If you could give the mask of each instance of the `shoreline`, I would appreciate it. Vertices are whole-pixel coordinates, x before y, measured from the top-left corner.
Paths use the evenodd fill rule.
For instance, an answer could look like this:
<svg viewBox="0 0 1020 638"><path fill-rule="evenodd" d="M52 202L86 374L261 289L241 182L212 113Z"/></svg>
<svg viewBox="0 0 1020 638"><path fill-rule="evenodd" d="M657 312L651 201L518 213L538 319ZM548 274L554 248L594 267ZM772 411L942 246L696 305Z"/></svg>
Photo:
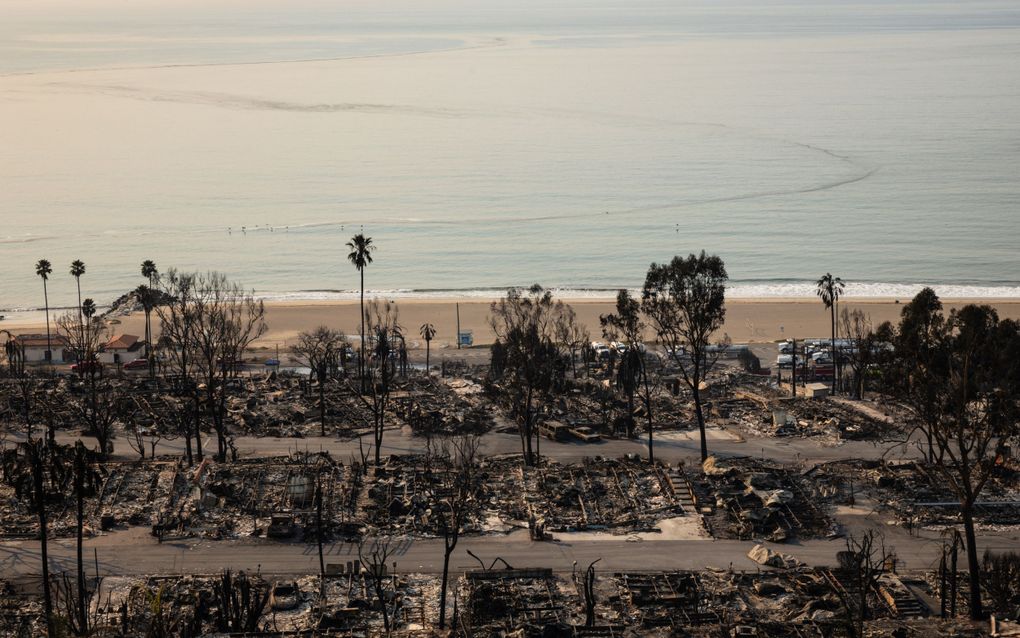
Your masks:
<svg viewBox="0 0 1020 638"><path fill-rule="evenodd" d="M830 314L816 297L764 298L728 298L726 320L722 331L736 343L772 342L788 338L826 338L830 333ZM494 299L448 298L394 298L399 312L399 322L404 328L410 349L424 349L425 345L419 334L419 327L427 321L438 329L431 348L441 351L455 348L458 307L462 330L472 330L475 345L487 345L495 338L488 323L489 306ZM356 337L358 330L359 302L355 300L288 300L265 302L267 331L252 347L288 349L295 342L299 333L324 325ZM574 307L578 320L587 327L593 340L603 340L598 316L615 311L615 298L575 298L563 297L562 301ZM887 320L897 324L904 301L891 298L850 298L840 301L840 308L859 309L868 314L875 325ZM946 298L942 300L945 313L970 303L987 304L996 308L1001 318L1020 319L1020 298ZM115 314L108 317L113 334L143 334L143 313L137 312L127 315ZM39 315L38 320L17 322L10 319L0 322L0 328L15 334L45 332L45 318ZM51 330L55 314L51 312ZM646 337L650 340L655 337L649 332Z"/></svg>

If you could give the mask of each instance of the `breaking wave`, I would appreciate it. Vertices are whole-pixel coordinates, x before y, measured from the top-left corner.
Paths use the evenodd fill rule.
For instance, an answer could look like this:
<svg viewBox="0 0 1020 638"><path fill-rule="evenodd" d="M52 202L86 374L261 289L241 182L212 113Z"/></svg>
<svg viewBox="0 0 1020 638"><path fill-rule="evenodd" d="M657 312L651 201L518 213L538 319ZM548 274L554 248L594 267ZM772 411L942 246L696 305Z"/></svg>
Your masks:
<svg viewBox="0 0 1020 638"><path fill-rule="evenodd" d="M931 287L944 299L1020 299L1020 285L989 285L914 283L847 283L845 298L908 300L925 287ZM727 297L737 299L783 299L816 298L816 285L812 282L736 282L727 287ZM507 288L487 287L466 289L399 289L365 290L366 299L492 299L502 296ZM359 299L359 290L306 290L290 292L257 291L258 296L267 301L353 301ZM549 287L556 297L574 299L614 299L619 288L599 287ZM630 288L632 294L639 295L640 289Z"/></svg>

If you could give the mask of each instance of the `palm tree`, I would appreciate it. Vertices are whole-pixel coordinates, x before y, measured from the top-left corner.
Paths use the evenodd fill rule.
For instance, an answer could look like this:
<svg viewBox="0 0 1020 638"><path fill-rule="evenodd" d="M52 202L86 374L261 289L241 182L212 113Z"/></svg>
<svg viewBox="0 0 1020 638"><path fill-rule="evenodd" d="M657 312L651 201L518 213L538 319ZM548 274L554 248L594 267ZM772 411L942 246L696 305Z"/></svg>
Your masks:
<svg viewBox="0 0 1020 638"><path fill-rule="evenodd" d="M159 275L156 265L152 260L144 260L141 265L141 272L142 276L148 279L150 287L154 287Z"/></svg>
<svg viewBox="0 0 1020 638"><path fill-rule="evenodd" d="M838 369L835 344L836 334L836 312L838 301L845 288L844 282L838 277L833 277L829 272L816 281L817 288L816 293L823 303L826 309L830 310L831 341L830 341L833 370L833 392L837 390L839 381L837 373Z"/></svg>
<svg viewBox="0 0 1020 638"><path fill-rule="evenodd" d="M151 347L152 334L151 325L151 313L155 296L155 286L159 278L159 274L155 263L151 260L144 260L141 265L141 273L149 282L148 286L139 286L136 292L143 306L145 314L145 353L146 357L149 361L149 367L150 377L154 376L154 368Z"/></svg>
<svg viewBox="0 0 1020 638"><path fill-rule="evenodd" d="M45 259L40 259L36 265L36 274L42 278L44 287L44 298L46 318L47 346L46 357L47 361L52 361L51 342L49 318L48 299L47 283L49 274L52 273L51 263Z"/></svg>
<svg viewBox="0 0 1020 638"><path fill-rule="evenodd" d="M82 304L80 284L80 278L86 271L85 263L80 260L74 260L71 265L69 273L76 278L78 299L79 321L79 325L82 330L82 340L84 343L84 322L82 316Z"/></svg>
<svg viewBox="0 0 1020 638"><path fill-rule="evenodd" d="M88 600L83 557L83 541L84 501L86 493L94 493L100 482L100 474L89 462L88 453L79 439L75 444L73 455L73 485L76 503L77 596L77 625L80 630L88 630L88 617L86 610Z"/></svg>
<svg viewBox="0 0 1020 638"><path fill-rule="evenodd" d="M420 327L420 333L426 343L426 374L429 375L430 365L430 343L436 333L436 330L433 324L426 322Z"/></svg>
<svg viewBox="0 0 1020 638"><path fill-rule="evenodd" d="M90 321L97 311L97 306L92 298L86 298L82 303L81 310L86 322L86 327L90 326Z"/></svg>
<svg viewBox="0 0 1020 638"><path fill-rule="evenodd" d="M153 360L151 346L152 333L151 328L151 313L154 308L154 303L156 295L153 289L143 284L135 289L134 293L139 302L142 304L145 317L144 327L145 333L145 358L149 361L149 366L150 377L154 372Z"/></svg>
<svg viewBox="0 0 1020 638"><path fill-rule="evenodd" d="M91 359L95 359L96 355L95 349L92 344L93 338L91 328L91 320L97 310L97 306L92 298L86 298L82 303L81 309L85 323L82 327L83 334L89 334L88 340L83 340L82 346L87 351L82 354L87 356Z"/></svg>
<svg viewBox="0 0 1020 638"><path fill-rule="evenodd" d="M351 241L347 242L347 246L350 250L348 259L360 273L361 284L360 295L360 311L361 317L360 330L361 344L359 362L360 375L364 377L365 343L365 328L366 320L364 306L364 269L373 261L371 253L374 249L371 238L360 233L352 237Z"/></svg>

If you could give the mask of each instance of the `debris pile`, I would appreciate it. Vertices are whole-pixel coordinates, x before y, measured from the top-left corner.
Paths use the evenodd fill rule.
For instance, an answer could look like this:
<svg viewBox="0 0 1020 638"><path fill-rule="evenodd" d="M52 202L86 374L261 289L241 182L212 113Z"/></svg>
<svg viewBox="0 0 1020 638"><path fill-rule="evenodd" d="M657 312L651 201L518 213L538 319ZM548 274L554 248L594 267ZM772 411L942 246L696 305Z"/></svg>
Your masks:
<svg viewBox="0 0 1020 638"><path fill-rule="evenodd" d="M619 533L653 530L656 522L662 519L686 514L679 498L667 485L669 480L663 468L627 460L597 458L586 458L580 465L563 465L551 462L531 470L523 481L527 500L530 507L529 518L549 531L610 530Z"/></svg>
<svg viewBox="0 0 1020 638"><path fill-rule="evenodd" d="M794 398L773 388L759 384L737 386L729 393L721 395L712 402L712 414L753 435L772 437L821 437L833 440L867 440L882 439L895 432L896 428L890 421L874 418L864 411L854 409L839 401L831 399L812 399L801 397Z"/></svg>
<svg viewBox="0 0 1020 638"><path fill-rule="evenodd" d="M386 636L383 617L384 611L375 588L374 578L352 563L355 567L345 573L330 575L321 584L319 576L283 577L241 572L236 574L228 572L213 576L108 577L103 579L92 605L93 626L103 635L103 631L118 632L122 635L203 635L267 633L290 635L307 632L320 632L341 635ZM386 575L383 580L386 621L399 634L421 628L428 620L422 601L423 593L435 588L435 576Z"/></svg>
<svg viewBox="0 0 1020 638"><path fill-rule="evenodd" d="M813 538L831 536L836 532L834 521L809 497L810 487L805 485L800 475L777 463L748 457L733 458L723 460L713 456L704 461L702 475L692 481L699 503L709 504L701 511L706 517L709 529L715 537L748 540L762 538L779 543L792 538Z"/></svg>
<svg viewBox="0 0 1020 638"><path fill-rule="evenodd" d="M864 497L874 501L877 507L891 514L898 524L908 527L942 527L959 525L961 520L959 501L935 466L919 460L877 460L847 459L816 465L803 474L820 490L830 495L834 502L851 503ZM1020 525L1020 472L1014 460L1006 460L997 466L990 480L983 489L981 498L975 506L975 520L983 526L1008 527Z"/></svg>

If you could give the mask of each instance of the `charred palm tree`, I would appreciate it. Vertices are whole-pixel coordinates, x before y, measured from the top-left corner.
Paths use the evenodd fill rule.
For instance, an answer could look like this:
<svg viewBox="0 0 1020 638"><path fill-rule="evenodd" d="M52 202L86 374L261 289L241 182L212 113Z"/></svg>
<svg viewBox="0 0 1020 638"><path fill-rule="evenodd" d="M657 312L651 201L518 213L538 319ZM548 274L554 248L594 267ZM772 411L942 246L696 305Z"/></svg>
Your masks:
<svg viewBox="0 0 1020 638"><path fill-rule="evenodd" d="M430 368L430 344L436 333L436 330L433 324L426 322L420 328L420 333L426 344L426 374L428 375Z"/></svg>
<svg viewBox="0 0 1020 638"><path fill-rule="evenodd" d="M364 270L373 261L371 253L375 249L371 238L358 233L346 244L349 249L348 259L360 273L360 332L361 342L359 362L359 375L364 378L365 368L365 329L366 321L364 303Z"/></svg>
<svg viewBox="0 0 1020 638"><path fill-rule="evenodd" d="M842 295L845 287L844 283L839 277L835 277L828 272L816 282L816 294L822 301L826 309L830 310L830 317L831 337L830 346L833 369L833 387L835 391L839 386L838 372L839 368L836 356L836 313L838 301Z"/></svg>
<svg viewBox="0 0 1020 638"><path fill-rule="evenodd" d="M150 377L154 377L154 360L152 354L152 339L151 314L156 298L155 290L159 275L156 265L152 260L144 260L141 265L141 273L148 281L148 286L140 286L137 291L145 313L145 351L146 357L149 362L149 369Z"/></svg>
<svg viewBox="0 0 1020 638"><path fill-rule="evenodd" d="M141 265L141 274L148 280L150 287L154 287L158 279L159 274L155 263L151 260L144 260Z"/></svg>
<svg viewBox="0 0 1020 638"><path fill-rule="evenodd" d="M86 298L81 305L81 312L84 317L86 331L90 326L92 317L94 316L97 311L97 306L92 298Z"/></svg>
<svg viewBox="0 0 1020 638"><path fill-rule="evenodd" d="M84 262L80 260L74 260L71 265L69 272L76 280L78 303L79 324L82 328L82 341L84 341L84 327L82 303L80 281L80 277L85 274L86 270ZM77 358L81 360L81 353L78 353Z"/></svg>
<svg viewBox="0 0 1020 638"><path fill-rule="evenodd" d="M44 289L44 298L46 321L47 347L46 356L47 363L52 361L52 356L51 339L49 318L48 297L47 283L48 277L52 272L52 267L50 262L45 259L40 259L36 265L36 274L42 278Z"/></svg>
<svg viewBox="0 0 1020 638"><path fill-rule="evenodd" d="M145 335L145 355L148 365L150 377L154 377L154 362L151 344L152 339L151 320L151 314L154 308L156 297L156 293L154 289L144 284L139 286L135 290L135 296L142 305L145 317L145 323L144 327Z"/></svg>
<svg viewBox="0 0 1020 638"><path fill-rule="evenodd" d="M88 632L88 619L87 608L89 595L87 591L84 566L83 550L84 501L86 494L94 493L100 480L99 473L89 461L87 450L80 440L76 442L73 454L74 466L73 483L76 505L77 594L76 601L77 626L82 634Z"/></svg>

